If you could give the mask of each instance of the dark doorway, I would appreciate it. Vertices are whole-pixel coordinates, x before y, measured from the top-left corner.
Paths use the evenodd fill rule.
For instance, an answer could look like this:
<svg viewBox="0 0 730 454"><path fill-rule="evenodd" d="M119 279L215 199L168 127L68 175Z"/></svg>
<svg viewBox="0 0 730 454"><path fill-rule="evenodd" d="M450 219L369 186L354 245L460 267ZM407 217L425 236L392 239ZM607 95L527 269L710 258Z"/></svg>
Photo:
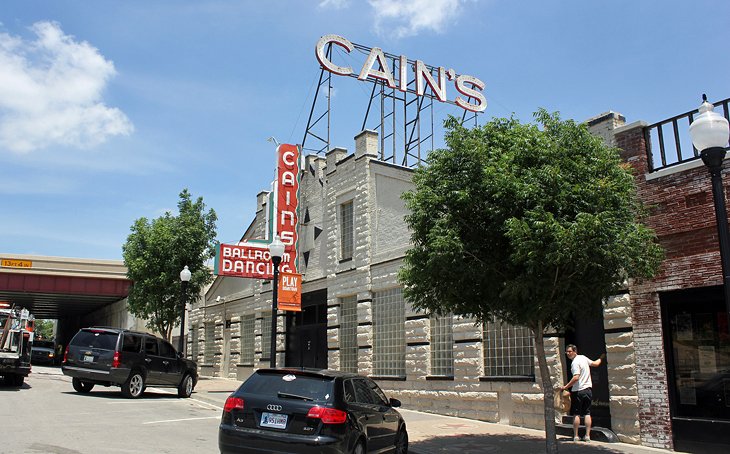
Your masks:
<svg viewBox="0 0 730 454"><path fill-rule="evenodd" d="M302 312L288 312L286 317L287 329L285 363L286 367L328 368L327 335L327 291L324 289L306 293L302 295Z"/></svg>
<svg viewBox="0 0 730 454"><path fill-rule="evenodd" d="M693 452L714 452L727 451L730 445L730 335L728 329L728 317L724 303L722 286L709 287L662 293L660 297L668 377L668 385L675 449Z"/></svg>
<svg viewBox="0 0 730 454"><path fill-rule="evenodd" d="M586 356L593 360L597 359L600 355L606 352L605 333L604 329L603 312L601 311L599 316L589 317L580 315L575 317L573 329L565 331L565 345L572 344L577 346L579 354ZM594 426L611 429L611 419L609 401L608 371L605 361L601 366L591 369L591 373L593 400L591 408L592 421ZM566 359L568 363L566 378L570 380L570 361Z"/></svg>

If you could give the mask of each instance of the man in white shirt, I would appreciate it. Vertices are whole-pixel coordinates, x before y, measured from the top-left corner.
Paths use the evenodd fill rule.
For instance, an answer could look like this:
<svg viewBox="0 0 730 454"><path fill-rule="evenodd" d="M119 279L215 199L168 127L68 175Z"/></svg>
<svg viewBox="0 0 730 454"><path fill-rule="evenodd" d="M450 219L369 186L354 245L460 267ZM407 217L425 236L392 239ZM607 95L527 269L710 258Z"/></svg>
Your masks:
<svg viewBox="0 0 730 454"><path fill-rule="evenodd" d="M574 417L573 423L574 433L574 441L579 441L578 431L581 417L584 417L586 433L583 441L590 442L590 435L592 420L590 415L590 411L592 400L592 383L590 371L590 367L597 367L602 363L603 355L598 359L594 361L583 355L578 355L578 351L575 345L571 344L566 347L566 354L572 362L571 367L572 378L565 386L561 387L561 391L571 388L571 413Z"/></svg>

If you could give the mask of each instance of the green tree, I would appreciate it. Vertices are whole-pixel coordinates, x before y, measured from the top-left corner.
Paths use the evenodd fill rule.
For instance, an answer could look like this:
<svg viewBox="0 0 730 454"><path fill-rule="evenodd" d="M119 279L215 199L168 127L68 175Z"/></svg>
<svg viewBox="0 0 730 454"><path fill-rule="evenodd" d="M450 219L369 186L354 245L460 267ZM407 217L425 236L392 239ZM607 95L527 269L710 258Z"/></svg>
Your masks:
<svg viewBox="0 0 730 454"><path fill-rule="evenodd" d="M534 114L539 125L521 124L516 119L496 119L481 127L466 130L453 118L446 121L446 148L430 153L427 166L414 171L414 190L403 194L410 212L405 219L413 235L399 276L407 298L419 309L438 314L450 313L474 318L481 323L495 319L530 328L533 335L543 391L547 453L557 453L553 400L554 388L546 362L543 334L546 329L563 329L570 324L573 314L596 314L602 309L601 301L624 286L628 278L651 277L657 270L663 254L653 231L641 223L643 212L629 167L621 161L618 150L607 146L579 123L560 120L559 115L540 110Z"/></svg>
<svg viewBox="0 0 730 454"><path fill-rule="evenodd" d="M38 338L48 340L54 338L54 324L52 320L41 319L37 319L34 326L35 334Z"/></svg>
<svg viewBox="0 0 730 454"><path fill-rule="evenodd" d="M179 194L178 215L174 216L169 212L158 218L151 221L143 217L135 221L123 249L124 262L128 269L127 276L133 281L128 298L129 309L132 314L146 320L148 327L170 339L173 327L180 322L181 296L180 271L187 265L192 274L186 293L188 300L196 298L204 286L212 280L212 275L205 263L214 256L217 216L212 208L206 214L202 196L193 202L187 188Z"/></svg>

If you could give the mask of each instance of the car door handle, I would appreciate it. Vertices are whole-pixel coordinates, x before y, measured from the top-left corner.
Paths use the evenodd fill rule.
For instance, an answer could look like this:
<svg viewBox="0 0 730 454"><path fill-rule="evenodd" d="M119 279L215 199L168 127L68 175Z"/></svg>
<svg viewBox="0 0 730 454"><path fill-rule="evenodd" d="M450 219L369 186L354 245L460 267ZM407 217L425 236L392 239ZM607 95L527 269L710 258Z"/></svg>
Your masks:
<svg viewBox="0 0 730 454"><path fill-rule="evenodd" d="M168 364L169 366L169 361L165 361L167 360L163 361L163 365L167 366Z"/></svg>
<svg viewBox="0 0 730 454"><path fill-rule="evenodd" d="M151 361L151 359L147 358L145 358L145 362L150 363Z"/></svg>

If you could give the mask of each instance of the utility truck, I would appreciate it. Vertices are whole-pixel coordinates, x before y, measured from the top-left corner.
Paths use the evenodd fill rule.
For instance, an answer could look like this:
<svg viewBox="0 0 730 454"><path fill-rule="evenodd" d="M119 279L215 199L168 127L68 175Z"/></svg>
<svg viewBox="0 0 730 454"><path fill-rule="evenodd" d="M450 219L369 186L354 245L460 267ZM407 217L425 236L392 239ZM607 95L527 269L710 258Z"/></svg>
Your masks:
<svg viewBox="0 0 730 454"><path fill-rule="evenodd" d="M34 335L34 318L27 309L0 302L0 376L5 385L21 387L25 379L30 372L31 348Z"/></svg>

